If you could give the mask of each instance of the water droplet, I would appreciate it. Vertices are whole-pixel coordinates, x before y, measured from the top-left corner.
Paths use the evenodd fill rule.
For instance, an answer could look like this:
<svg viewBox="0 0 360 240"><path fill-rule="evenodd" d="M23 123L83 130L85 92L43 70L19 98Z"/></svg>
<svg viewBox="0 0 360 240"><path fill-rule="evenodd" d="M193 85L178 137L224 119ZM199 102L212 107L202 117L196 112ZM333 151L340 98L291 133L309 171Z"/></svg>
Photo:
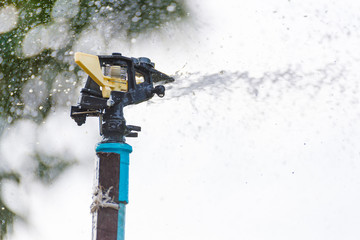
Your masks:
<svg viewBox="0 0 360 240"><path fill-rule="evenodd" d="M37 15L41 13L42 9L41 8L37 8L36 13Z"/></svg>
<svg viewBox="0 0 360 240"><path fill-rule="evenodd" d="M137 22L142 18L140 17L134 16L132 19L132 22Z"/></svg>
<svg viewBox="0 0 360 240"><path fill-rule="evenodd" d="M167 7L167 11L170 12L174 12L176 8L176 4L174 3L173 3Z"/></svg>

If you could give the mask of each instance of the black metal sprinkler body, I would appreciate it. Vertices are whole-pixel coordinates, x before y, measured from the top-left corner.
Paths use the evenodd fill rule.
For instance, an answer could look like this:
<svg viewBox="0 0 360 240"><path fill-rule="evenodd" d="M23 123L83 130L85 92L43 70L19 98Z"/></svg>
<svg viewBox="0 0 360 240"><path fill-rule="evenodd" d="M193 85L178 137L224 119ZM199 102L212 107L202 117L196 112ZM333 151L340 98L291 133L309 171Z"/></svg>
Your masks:
<svg viewBox="0 0 360 240"><path fill-rule="evenodd" d="M161 85L154 86L154 82L169 82L174 81L174 79L155 69L155 64L148 58L143 57L137 58L130 58L122 56L119 52L111 55L101 55L97 56L81 53L76 53L75 60L89 75L85 86L81 91L81 95L78 105L71 107L71 116L79 126L85 123L87 116L96 116L100 117L100 132L103 136L103 142L125 142L125 137L137 137L138 133L142 129L139 126L127 125L123 112L123 108L128 105L141 103L150 99L156 94L160 97L165 96L165 87ZM104 74L103 78L99 80L99 69ZM100 66L96 70L97 60Z"/></svg>

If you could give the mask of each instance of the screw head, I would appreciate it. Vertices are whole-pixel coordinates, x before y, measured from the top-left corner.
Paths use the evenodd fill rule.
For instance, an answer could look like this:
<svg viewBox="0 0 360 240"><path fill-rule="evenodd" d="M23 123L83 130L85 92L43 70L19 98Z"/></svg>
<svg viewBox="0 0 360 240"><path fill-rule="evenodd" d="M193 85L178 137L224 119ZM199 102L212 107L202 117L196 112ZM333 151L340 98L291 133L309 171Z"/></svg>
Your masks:
<svg viewBox="0 0 360 240"><path fill-rule="evenodd" d="M141 63L147 64L153 67L156 65L152 62L151 61L149 58L145 57L140 57L139 60L140 64Z"/></svg>
<svg viewBox="0 0 360 240"><path fill-rule="evenodd" d="M107 100L107 105L108 107L112 107L115 103L115 101L110 98Z"/></svg>

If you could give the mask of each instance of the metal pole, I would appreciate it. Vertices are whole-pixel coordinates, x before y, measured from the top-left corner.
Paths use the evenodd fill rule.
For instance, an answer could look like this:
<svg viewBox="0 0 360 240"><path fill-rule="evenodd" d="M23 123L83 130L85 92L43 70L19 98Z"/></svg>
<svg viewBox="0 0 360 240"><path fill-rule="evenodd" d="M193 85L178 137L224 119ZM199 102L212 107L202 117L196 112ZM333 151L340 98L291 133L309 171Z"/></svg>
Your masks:
<svg viewBox="0 0 360 240"><path fill-rule="evenodd" d="M108 196L118 205L118 209L106 207L101 207L93 214L93 240L124 240L125 230L125 213L126 205L128 202L128 190L129 168L129 155L132 151L132 147L125 143L99 143L96 149L98 159L97 170L97 187L105 192L111 189Z"/></svg>

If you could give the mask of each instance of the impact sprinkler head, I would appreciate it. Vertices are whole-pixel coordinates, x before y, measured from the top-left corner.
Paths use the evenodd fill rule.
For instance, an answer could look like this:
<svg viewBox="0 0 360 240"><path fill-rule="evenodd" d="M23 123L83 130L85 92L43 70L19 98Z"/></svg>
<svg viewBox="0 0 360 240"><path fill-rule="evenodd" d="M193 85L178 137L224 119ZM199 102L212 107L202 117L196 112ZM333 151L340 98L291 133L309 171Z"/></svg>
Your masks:
<svg viewBox="0 0 360 240"><path fill-rule="evenodd" d="M86 122L86 117L93 116L99 117L100 124L100 132L103 136L103 142L125 142L125 137L137 137L137 133L142 128L135 126L127 125L123 113L123 107L133 104L137 104L151 99L155 94L163 98L165 94L165 88L162 84L154 87L154 83L159 82L172 82L174 79L155 69L155 64L148 58L143 57L137 58L130 58L123 56L119 53L114 53L111 55L101 55L97 56L79 52L75 53L75 62L88 74L88 78L84 88L81 91L81 95L78 105L71 107L71 116L79 126Z"/></svg>

